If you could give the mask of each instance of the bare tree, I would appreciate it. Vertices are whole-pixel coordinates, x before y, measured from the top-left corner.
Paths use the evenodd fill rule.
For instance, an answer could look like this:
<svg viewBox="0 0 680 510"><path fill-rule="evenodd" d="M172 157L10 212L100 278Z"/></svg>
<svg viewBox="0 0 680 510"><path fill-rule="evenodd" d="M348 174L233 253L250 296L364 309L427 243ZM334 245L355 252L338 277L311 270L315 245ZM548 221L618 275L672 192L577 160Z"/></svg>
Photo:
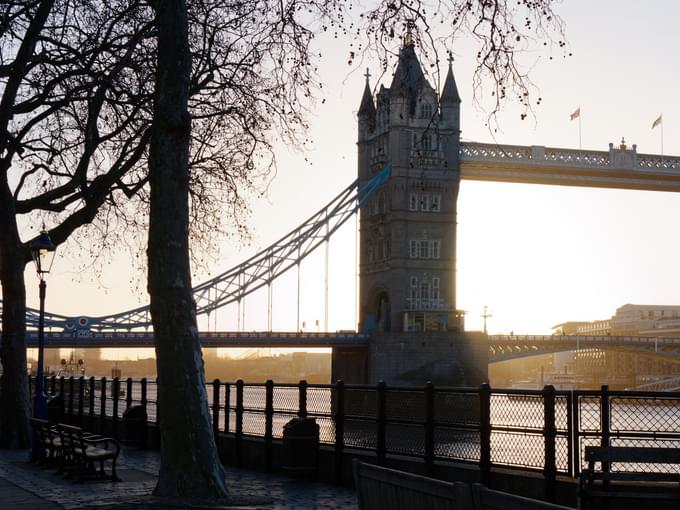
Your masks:
<svg viewBox="0 0 680 510"><path fill-rule="evenodd" d="M425 59L437 65L437 46L459 33L467 32L481 41L475 83L489 76L497 111L505 101L519 101L530 111L530 82L514 57L533 38L547 38L562 47L561 23L552 10L553 0L443 0L430 6L421 0L382 0L355 20L349 10L356 6L337 0L164 0L155 2L120 0L20 0L0 2L0 250L0 280L3 294L2 383L0 446L14 447L26 445L29 405L25 374L25 291L23 275L31 235L21 236L17 216L45 219L54 242L62 243L90 221L94 223L103 243L127 232L118 225L145 226L150 203L149 286L157 344L163 454L157 495L227 495L209 423L202 362L197 336L188 251L191 244L211 245L214 229L223 227L225 207L237 230L246 228L241 217L244 190L256 186L274 167L274 138L299 145L306 130L306 108L319 87L312 47L315 35L328 30L351 37L354 51L379 52L385 70L402 34L408 31ZM186 412L163 412L171 406ZM443 26L441 34L432 29L437 23Z"/></svg>

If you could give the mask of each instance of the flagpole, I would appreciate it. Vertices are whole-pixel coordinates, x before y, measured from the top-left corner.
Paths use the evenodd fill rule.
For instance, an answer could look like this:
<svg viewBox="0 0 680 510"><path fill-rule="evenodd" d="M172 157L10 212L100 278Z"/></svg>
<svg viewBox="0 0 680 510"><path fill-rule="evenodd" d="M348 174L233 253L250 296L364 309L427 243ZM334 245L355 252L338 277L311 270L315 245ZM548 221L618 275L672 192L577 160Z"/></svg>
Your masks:
<svg viewBox="0 0 680 510"><path fill-rule="evenodd" d="M581 115L579 110L579 115L578 119L579 123L579 150L582 150L581 137ZM580 106L579 109L580 111Z"/></svg>

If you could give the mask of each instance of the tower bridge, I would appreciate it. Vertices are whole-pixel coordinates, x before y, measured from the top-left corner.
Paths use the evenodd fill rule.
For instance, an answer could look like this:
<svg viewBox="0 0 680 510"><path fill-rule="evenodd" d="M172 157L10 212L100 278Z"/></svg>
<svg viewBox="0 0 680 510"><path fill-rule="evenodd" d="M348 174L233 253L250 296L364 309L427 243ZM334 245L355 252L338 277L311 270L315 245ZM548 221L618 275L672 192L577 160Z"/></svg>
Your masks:
<svg viewBox="0 0 680 510"><path fill-rule="evenodd" d="M624 337L494 336L465 332L461 314L456 308L456 227L457 201L460 179L680 192L680 157L639 154L635 145L629 146L623 141L603 151L478 143L460 140L460 100L451 61L441 93L432 87L423 72L411 42L403 46L390 86L381 85L374 94L368 75L358 111L358 178L333 200L265 250L193 289L198 315L208 315L233 302L240 306L248 295L261 288L268 291L268 332L200 333L204 347L333 347L333 377L352 382L374 382L380 379L393 383L434 381L449 384L475 384L485 378L487 363L542 353L589 348L632 349L672 356L680 352L679 340ZM272 333L272 283L288 270L299 270L301 261L316 249L329 249L329 237L359 212L359 302L358 333ZM102 317L72 317L47 313L46 326L64 332L47 334L47 345L58 347L103 347L152 345L148 305ZM38 312L29 308L26 319L29 330L37 328ZM328 300L326 294L324 326L327 330ZM328 259L326 255L325 278L328 292ZM29 346L35 341L32 331L28 336Z"/></svg>

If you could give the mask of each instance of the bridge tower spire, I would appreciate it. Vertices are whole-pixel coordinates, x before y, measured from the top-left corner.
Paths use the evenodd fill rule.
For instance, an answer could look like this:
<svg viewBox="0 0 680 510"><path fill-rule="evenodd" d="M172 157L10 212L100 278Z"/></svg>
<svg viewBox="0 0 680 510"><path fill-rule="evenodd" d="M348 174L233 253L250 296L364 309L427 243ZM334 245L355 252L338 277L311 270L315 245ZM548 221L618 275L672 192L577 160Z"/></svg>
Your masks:
<svg viewBox="0 0 680 510"><path fill-rule="evenodd" d="M380 379L396 383L424 383L428 380L443 383L477 383L461 377L460 354L450 347L463 338L463 328L456 310L456 218L459 183L460 102L451 62L441 95L429 83L417 56L415 43L409 38L404 41L390 87L380 86L374 99L367 79L358 113L358 172L360 185L368 181L388 163L392 163L391 177L360 209L359 302L359 330L372 335L366 366L367 376L341 374L345 380L375 382ZM343 366L362 366L360 362L345 361ZM343 357L334 351L334 363L341 363Z"/></svg>

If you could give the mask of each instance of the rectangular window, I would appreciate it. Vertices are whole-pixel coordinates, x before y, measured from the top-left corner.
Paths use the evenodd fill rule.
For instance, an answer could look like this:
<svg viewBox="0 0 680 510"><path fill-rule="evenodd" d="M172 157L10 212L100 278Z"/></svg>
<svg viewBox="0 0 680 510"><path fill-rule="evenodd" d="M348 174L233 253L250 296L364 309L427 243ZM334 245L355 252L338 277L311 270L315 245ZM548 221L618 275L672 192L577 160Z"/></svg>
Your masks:
<svg viewBox="0 0 680 510"><path fill-rule="evenodd" d="M427 150L431 150L432 146L431 141L431 135L429 134L423 134L422 139L422 149Z"/></svg>
<svg viewBox="0 0 680 510"><path fill-rule="evenodd" d="M421 194L420 197L420 210L423 211L428 211L429 209L429 198L430 198L429 194Z"/></svg>
<svg viewBox="0 0 680 510"><path fill-rule="evenodd" d="M418 245L416 240L410 240L409 245L409 252L410 258L417 258L418 256Z"/></svg>
<svg viewBox="0 0 680 510"><path fill-rule="evenodd" d="M431 297L433 308L439 306L440 296L440 290L439 288L440 284L440 280L437 276L432 278L432 284Z"/></svg>
<svg viewBox="0 0 680 510"><path fill-rule="evenodd" d="M439 194L433 194L431 197L431 201L429 210L432 212L440 212L441 208L441 195Z"/></svg>
<svg viewBox="0 0 680 510"><path fill-rule="evenodd" d="M422 240L409 240L409 258L430 259L440 259L441 241L437 240L429 240L426 239Z"/></svg>
<svg viewBox="0 0 680 510"><path fill-rule="evenodd" d="M412 211L417 211L418 209L418 194L416 193L412 193L410 194L409 203L409 210Z"/></svg>

